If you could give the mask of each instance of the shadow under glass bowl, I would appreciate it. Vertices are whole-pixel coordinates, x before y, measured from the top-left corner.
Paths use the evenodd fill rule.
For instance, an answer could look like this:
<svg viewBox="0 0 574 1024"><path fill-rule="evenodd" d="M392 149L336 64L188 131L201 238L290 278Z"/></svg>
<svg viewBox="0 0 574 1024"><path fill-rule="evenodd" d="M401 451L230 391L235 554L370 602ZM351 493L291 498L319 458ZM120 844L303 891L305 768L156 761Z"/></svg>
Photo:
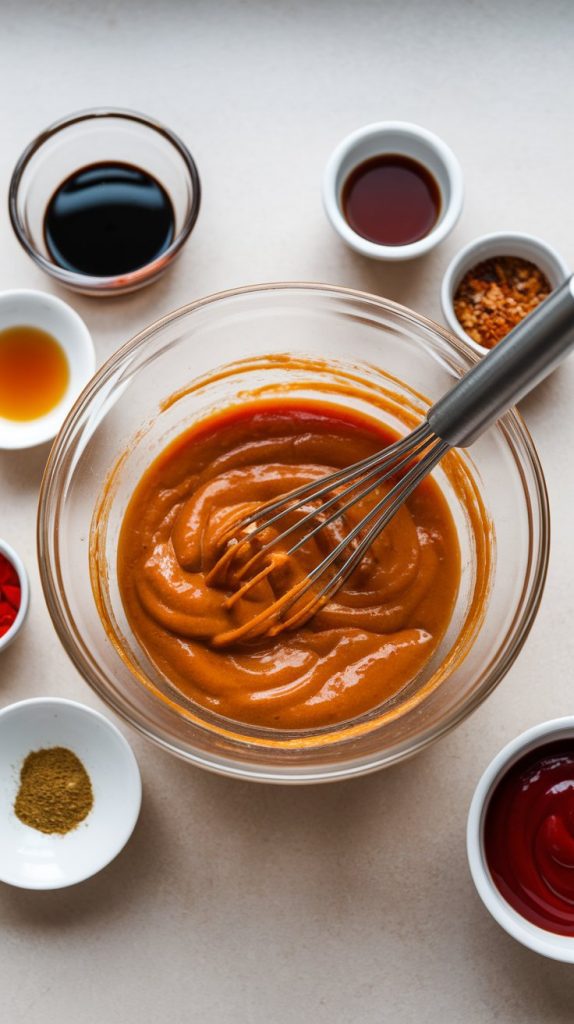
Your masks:
<svg viewBox="0 0 574 1024"><path fill-rule="evenodd" d="M199 174L192 155L179 137L159 122L137 112L115 108L96 108L75 113L52 124L28 145L15 166L9 188L9 210L12 226L21 245L38 266L60 283L77 292L94 296L120 295L133 291L158 279L178 255L193 229L199 212L201 193ZM52 196L61 184L75 172L90 165L109 162L133 165L151 175L163 187L171 202L175 219L173 240L169 246L153 260L136 269L111 276L93 276L64 268L54 261L47 247L44 232L45 213Z"/></svg>
<svg viewBox="0 0 574 1024"><path fill-rule="evenodd" d="M314 396L319 385L329 401L341 401L341 382L354 378L360 395L351 402L404 433L478 358L467 346L427 319L378 297L322 285L278 284L234 290L199 300L153 324L120 349L97 373L68 417L50 453L40 495L38 533L40 571L50 614L67 652L90 686L122 717L161 746L194 763L226 775L262 781L297 783L327 781L360 775L397 762L425 747L466 717L498 684L522 647L537 611L546 575L549 541L549 515L544 479L533 443L519 415L511 410L466 453L452 453L455 474L442 466L434 473L454 516L461 548L462 580L451 624L430 663L399 696L351 722L298 733L259 728L230 721L186 700L151 664L133 636L121 605L115 569L118 536L126 505L143 472L166 445L193 422L241 400L256 388L260 396ZM480 529L472 526L472 504L486 508ZM386 393L387 411L373 411L374 396ZM464 503L453 480L458 476L469 484ZM237 360L227 373L213 372Z"/></svg>

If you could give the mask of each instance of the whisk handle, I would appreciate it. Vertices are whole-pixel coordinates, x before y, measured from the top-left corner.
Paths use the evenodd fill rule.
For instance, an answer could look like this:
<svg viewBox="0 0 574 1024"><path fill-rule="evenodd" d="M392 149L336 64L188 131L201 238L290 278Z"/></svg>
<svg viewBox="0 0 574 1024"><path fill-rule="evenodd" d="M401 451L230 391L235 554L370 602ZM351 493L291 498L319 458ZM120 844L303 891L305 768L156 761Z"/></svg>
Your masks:
<svg viewBox="0 0 574 1024"><path fill-rule="evenodd" d="M434 404L427 415L428 422L435 434L452 446L466 447L471 444L511 406L529 392L565 358L574 346L574 277L571 276L487 354L445 395Z"/></svg>

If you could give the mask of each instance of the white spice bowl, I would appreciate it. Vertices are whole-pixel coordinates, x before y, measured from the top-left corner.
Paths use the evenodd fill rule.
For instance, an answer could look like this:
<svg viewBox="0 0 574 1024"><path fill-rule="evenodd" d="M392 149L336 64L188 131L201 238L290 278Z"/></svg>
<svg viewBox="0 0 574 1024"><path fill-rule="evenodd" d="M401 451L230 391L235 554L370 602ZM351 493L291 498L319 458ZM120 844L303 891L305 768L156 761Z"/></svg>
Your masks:
<svg viewBox="0 0 574 1024"><path fill-rule="evenodd" d="M458 320L454 308L454 297L458 287L465 274L479 263L497 257L509 256L530 261L545 274L553 291L569 276L570 271L567 264L555 249L539 237L523 232L506 232L502 231L483 235L472 241L455 255L448 266L442 281L441 290L441 303L444 319L451 330L477 353L483 355L488 352L489 348L478 343L468 335Z"/></svg>
<svg viewBox="0 0 574 1024"><path fill-rule="evenodd" d="M49 697L25 700L0 709L0 881L25 889L58 889L78 883L92 876L112 861L128 841L136 824L141 804L141 779L136 759L126 739L106 717L86 706L70 700ZM14 805L19 787L21 766L30 752L53 747L64 747L71 750L81 761L90 778L93 794L93 806L86 818L67 834L46 834L21 822L16 815Z"/></svg>
<svg viewBox="0 0 574 1024"><path fill-rule="evenodd" d="M508 743L488 765L478 783L470 805L467 824L467 854L471 875L479 896L490 914L505 931L524 946L548 958L574 965L574 937L557 934L537 926L518 913L505 899L496 885L487 864L484 840L484 825L489 802L498 784L515 763L528 753L555 741L566 739L574 741L574 715L541 723L527 730Z"/></svg>
<svg viewBox="0 0 574 1024"><path fill-rule="evenodd" d="M0 448L9 450L30 448L53 439L78 396L94 373L96 361L94 346L86 324L74 309L58 297L41 291L26 289L16 289L0 293L0 331L17 326L28 326L42 330L54 337L63 350L69 369L69 378L66 390L59 402L43 416L21 421L0 417Z"/></svg>
<svg viewBox="0 0 574 1024"><path fill-rule="evenodd" d="M360 254L380 261L400 261L416 258L428 252L446 237L454 227L461 213L463 201L463 174L458 160L451 149L437 135L415 124L399 121L389 121L366 125L344 138L334 150L326 166L323 179L323 202L327 216L333 227L345 243ZM423 165L437 182L441 200L441 206L437 222L428 234L414 242L403 245L382 245L369 240L352 229L344 215L342 197L344 185L350 173L366 160L386 154L395 154L407 157Z"/></svg>

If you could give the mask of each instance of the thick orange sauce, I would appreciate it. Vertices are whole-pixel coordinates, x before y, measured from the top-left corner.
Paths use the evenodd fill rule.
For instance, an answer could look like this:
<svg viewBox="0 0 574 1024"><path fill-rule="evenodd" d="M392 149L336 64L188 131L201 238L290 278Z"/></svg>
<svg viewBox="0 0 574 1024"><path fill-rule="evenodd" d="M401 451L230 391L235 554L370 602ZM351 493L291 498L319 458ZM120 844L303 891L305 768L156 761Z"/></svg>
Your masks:
<svg viewBox="0 0 574 1024"><path fill-rule="evenodd" d="M124 517L118 551L118 581L127 618L137 638L161 673L189 699L229 719L281 730L308 729L348 721L394 697L418 675L436 649L450 621L460 580L460 552L454 524L444 497L433 479L426 480L402 508L340 591L311 620L294 630L221 644L221 637L229 636L314 565L341 536L341 525L330 536L325 530L288 560L288 567L228 608L229 584L207 584L206 577L220 553L221 534L230 517L379 450L396 438L390 430L357 412L322 402L258 402L211 417L182 435L155 460L137 486ZM377 491L345 516L346 532L382 494Z"/></svg>

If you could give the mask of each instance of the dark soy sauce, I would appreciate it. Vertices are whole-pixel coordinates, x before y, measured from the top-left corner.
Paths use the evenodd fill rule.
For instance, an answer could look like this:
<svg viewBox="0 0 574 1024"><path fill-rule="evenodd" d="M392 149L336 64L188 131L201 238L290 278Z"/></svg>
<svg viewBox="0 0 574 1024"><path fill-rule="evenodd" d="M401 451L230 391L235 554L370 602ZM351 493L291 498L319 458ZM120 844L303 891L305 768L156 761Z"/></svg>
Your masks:
<svg viewBox="0 0 574 1024"><path fill-rule="evenodd" d="M351 228L366 239L378 244L392 246L405 245L419 240L429 234L436 223L440 212L441 200L439 188L434 178L424 166L411 158L398 154L384 154L370 159L355 167L345 181L342 192L342 204L345 217Z"/></svg>
<svg viewBox="0 0 574 1024"><path fill-rule="evenodd" d="M135 166L122 163L109 162L95 164L79 169L59 186L47 206L44 224L45 242L52 259L64 269L78 273L98 277L114 276L129 273L153 261L167 249L174 238L175 218L173 207L167 193L155 178Z"/></svg>

